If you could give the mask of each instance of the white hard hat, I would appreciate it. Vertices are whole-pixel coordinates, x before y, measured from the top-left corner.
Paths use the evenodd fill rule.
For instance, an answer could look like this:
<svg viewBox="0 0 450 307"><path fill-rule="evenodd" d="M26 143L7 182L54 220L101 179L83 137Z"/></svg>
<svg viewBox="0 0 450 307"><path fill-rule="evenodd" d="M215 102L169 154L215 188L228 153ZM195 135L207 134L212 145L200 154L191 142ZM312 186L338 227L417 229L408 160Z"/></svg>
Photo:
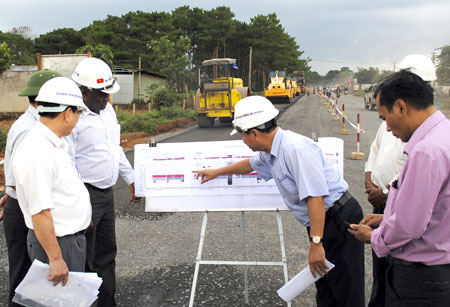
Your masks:
<svg viewBox="0 0 450 307"><path fill-rule="evenodd" d="M233 124L234 128L230 135L232 135L239 131L240 132L244 132L252 128L254 128L266 123L273 119L278 115L279 111L272 104L267 98L260 96L249 96L239 101L235 106L235 110Z"/></svg>
<svg viewBox="0 0 450 307"><path fill-rule="evenodd" d="M79 88L75 82L68 78L64 77L56 77L45 82L40 89L35 101L40 102L44 102L52 104L55 104L55 107L51 107L39 105L37 109L39 113L48 112L61 112L65 110L69 106L73 106L81 108L84 110L88 110L83 102L82 94Z"/></svg>
<svg viewBox="0 0 450 307"><path fill-rule="evenodd" d="M96 89L100 90L105 93L112 94L118 92L120 89L120 87L113 77L112 71L108 65L103 61L97 58L86 58L78 63L72 76L73 80L80 85L88 87L90 89Z"/></svg>
<svg viewBox="0 0 450 307"><path fill-rule="evenodd" d="M422 78L425 81L433 81L437 79L436 75L436 71L435 67L430 58L424 55L418 54L412 54L407 56L399 63L399 68L402 69L408 70Z"/></svg>

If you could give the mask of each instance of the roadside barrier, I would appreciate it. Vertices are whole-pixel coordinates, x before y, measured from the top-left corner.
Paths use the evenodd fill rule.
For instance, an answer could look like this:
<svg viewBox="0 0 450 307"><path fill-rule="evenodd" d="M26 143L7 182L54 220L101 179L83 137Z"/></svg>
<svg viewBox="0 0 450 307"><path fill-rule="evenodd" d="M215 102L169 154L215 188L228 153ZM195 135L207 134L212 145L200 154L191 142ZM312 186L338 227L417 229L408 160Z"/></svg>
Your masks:
<svg viewBox="0 0 450 307"><path fill-rule="evenodd" d="M340 133L342 135L348 135L349 133L350 132L346 129L345 120L345 106L346 105L342 104L342 129Z"/></svg>
<svg viewBox="0 0 450 307"><path fill-rule="evenodd" d="M360 115L358 112L357 117L357 151L351 153L351 159L356 160L363 160L364 158L364 153L360 152L360 130L361 132L360 125Z"/></svg>

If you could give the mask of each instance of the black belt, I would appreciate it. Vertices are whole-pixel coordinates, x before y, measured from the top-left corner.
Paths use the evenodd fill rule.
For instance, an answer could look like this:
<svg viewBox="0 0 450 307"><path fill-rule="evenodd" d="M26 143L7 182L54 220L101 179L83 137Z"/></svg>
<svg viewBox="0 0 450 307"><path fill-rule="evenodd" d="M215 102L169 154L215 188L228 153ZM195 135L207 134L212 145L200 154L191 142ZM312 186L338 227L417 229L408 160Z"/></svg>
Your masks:
<svg viewBox="0 0 450 307"><path fill-rule="evenodd" d="M73 234L75 236L83 234L84 236L86 233L86 229L79 231Z"/></svg>
<svg viewBox="0 0 450 307"><path fill-rule="evenodd" d="M112 188L113 187L105 188L106 189L99 188L93 185L88 183L84 183L87 188L90 189L101 192L107 192L111 190Z"/></svg>
<svg viewBox="0 0 450 307"><path fill-rule="evenodd" d="M331 207L327 210L326 214L331 217L332 216L340 210L349 200L353 198L354 197L350 194L351 193L347 191L336 201L335 202L332 207Z"/></svg>

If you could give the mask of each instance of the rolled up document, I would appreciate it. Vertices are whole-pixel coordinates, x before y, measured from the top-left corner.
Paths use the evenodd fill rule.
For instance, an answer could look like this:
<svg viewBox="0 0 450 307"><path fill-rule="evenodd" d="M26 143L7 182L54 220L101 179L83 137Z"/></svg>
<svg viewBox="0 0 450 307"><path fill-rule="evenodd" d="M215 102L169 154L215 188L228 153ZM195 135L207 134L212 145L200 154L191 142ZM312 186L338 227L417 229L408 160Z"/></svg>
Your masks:
<svg viewBox="0 0 450 307"><path fill-rule="evenodd" d="M290 280L277 291L278 294L284 301L289 302L293 300L311 285L316 281L322 277L318 273L314 279L309 266L306 267L293 278ZM327 273L336 266L327 260L326 261L328 268Z"/></svg>

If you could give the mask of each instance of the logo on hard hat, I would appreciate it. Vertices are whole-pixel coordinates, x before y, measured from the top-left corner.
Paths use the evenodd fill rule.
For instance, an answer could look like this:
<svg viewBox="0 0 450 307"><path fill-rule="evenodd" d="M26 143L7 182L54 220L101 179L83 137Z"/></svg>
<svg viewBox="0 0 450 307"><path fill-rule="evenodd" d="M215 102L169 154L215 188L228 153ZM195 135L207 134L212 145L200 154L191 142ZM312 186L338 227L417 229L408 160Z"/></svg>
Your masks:
<svg viewBox="0 0 450 307"><path fill-rule="evenodd" d="M102 83L104 83L104 79L102 78L98 79L97 80L97 84Z"/></svg>

